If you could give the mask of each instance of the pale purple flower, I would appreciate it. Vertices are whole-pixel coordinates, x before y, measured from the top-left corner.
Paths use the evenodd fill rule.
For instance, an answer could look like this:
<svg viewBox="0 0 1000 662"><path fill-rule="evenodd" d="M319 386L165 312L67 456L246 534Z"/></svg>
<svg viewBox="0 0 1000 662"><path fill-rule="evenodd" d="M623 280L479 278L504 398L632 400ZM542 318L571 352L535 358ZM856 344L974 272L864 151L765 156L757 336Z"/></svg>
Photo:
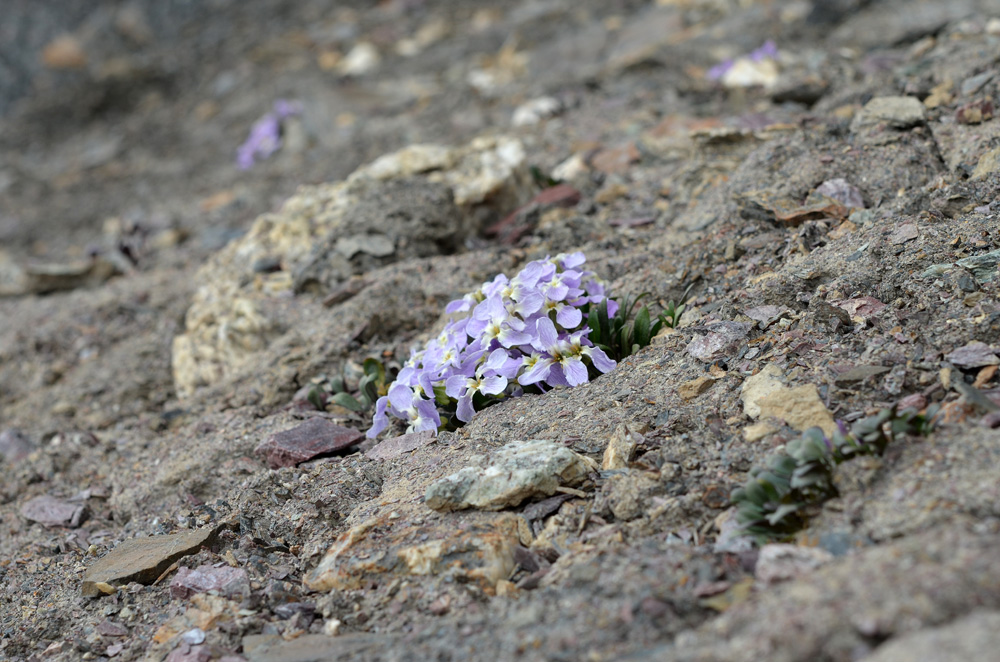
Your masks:
<svg viewBox="0 0 1000 662"><path fill-rule="evenodd" d="M494 350L486 362L477 369L474 377L466 377L462 375L454 375L445 382L447 395L457 399L457 410L456 415L459 420L467 422L474 416L475 412L472 402L472 398L477 392L489 395L498 395L506 389L508 382L508 378L498 373L510 360L503 348Z"/></svg>
<svg viewBox="0 0 1000 662"><path fill-rule="evenodd" d="M529 262L513 279L500 274L465 296L449 303L445 312L456 317L422 348L413 350L386 396L378 399L369 438L377 435L388 426L389 414L408 423L408 430L437 430L442 422L436 406L455 407L455 419L467 423L475 414L475 403L484 398L488 401L523 395L522 386L531 385L543 392L548 388L575 386L589 381L589 365L603 373L615 368L615 363L588 340L582 307L598 305L605 300L605 286L592 272L581 270L586 258L581 251ZM618 303L608 300L609 315L614 315Z"/></svg>
<svg viewBox="0 0 1000 662"><path fill-rule="evenodd" d="M773 40L767 40L763 45L751 52L748 56L752 61L759 62L765 59L773 59L777 57L778 53L777 46Z"/></svg>
<svg viewBox="0 0 1000 662"><path fill-rule="evenodd" d="M427 430L436 430L441 424L440 417L432 400L426 400L409 387L395 382L390 388L388 396L389 408L395 416L410 422L406 432L419 432Z"/></svg>
<svg viewBox="0 0 1000 662"><path fill-rule="evenodd" d="M767 40L761 46L747 54L745 57L754 62L760 62L766 59L773 59L777 58L778 52L777 46L773 40ZM707 77L711 80L721 80L736 63L736 59L728 59L710 68L707 73Z"/></svg>
<svg viewBox="0 0 1000 662"><path fill-rule="evenodd" d="M277 100L274 105L273 110L265 115L255 122L246 141L239 147L237 155L237 164L240 169L245 170L250 169L257 159L267 159L281 147L282 121L289 116L301 113L301 107L298 103L285 100Z"/></svg>

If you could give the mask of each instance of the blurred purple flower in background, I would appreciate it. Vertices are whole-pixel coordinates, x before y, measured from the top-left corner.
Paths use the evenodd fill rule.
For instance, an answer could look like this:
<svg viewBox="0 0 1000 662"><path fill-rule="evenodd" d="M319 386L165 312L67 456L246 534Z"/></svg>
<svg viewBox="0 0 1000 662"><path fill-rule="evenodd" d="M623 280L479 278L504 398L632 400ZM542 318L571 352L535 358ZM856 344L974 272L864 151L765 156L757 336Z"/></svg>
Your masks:
<svg viewBox="0 0 1000 662"><path fill-rule="evenodd" d="M766 59L777 59L778 51L776 44L773 40L767 40L761 46L742 57L754 62L760 62ZM733 67L739 58L729 58L710 68L706 75L711 80L721 80Z"/></svg>
<svg viewBox="0 0 1000 662"><path fill-rule="evenodd" d="M267 159L281 147L282 123L287 117L300 114L302 109L300 103L280 99L274 102L273 110L265 115L255 122L246 141L239 147L236 162L241 171L251 169L257 159Z"/></svg>

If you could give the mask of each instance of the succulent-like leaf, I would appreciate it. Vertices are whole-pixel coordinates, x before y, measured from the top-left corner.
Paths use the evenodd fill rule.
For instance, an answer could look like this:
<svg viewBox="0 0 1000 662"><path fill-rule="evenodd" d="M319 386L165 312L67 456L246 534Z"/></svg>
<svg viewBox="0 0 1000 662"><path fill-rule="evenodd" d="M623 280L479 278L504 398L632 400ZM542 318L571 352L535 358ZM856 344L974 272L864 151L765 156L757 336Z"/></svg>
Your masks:
<svg viewBox="0 0 1000 662"><path fill-rule="evenodd" d="M324 406L320 389L317 385L312 385L309 390L307 396L308 401L318 410L323 410Z"/></svg>
<svg viewBox="0 0 1000 662"><path fill-rule="evenodd" d="M650 329L650 316L648 307L643 306L636 315L633 324L633 336L634 344L641 348L647 346L651 340Z"/></svg>
<svg viewBox="0 0 1000 662"><path fill-rule="evenodd" d="M331 397L331 401L352 411L359 412L364 411L365 406L352 396L343 391L335 394Z"/></svg>

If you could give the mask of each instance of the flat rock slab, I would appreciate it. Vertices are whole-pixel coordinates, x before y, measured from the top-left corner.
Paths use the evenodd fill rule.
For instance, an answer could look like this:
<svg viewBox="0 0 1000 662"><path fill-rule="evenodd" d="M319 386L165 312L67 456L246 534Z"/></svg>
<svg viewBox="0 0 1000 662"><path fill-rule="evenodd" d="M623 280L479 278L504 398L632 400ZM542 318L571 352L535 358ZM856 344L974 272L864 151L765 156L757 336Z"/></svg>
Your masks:
<svg viewBox="0 0 1000 662"><path fill-rule="evenodd" d="M174 561L196 552L203 546L210 543L225 524L174 534L130 539L123 542L88 568L83 578L80 594L85 597L96 597L102 593L97 584L103 583L110 584L135 581L144 584L149 584L158 579Z"/></svg>
<svg viewBox="0 0 1000 662"><path fill-rule="evenodd" d="M22 506L21 513L26 519L37 522L49 527L62 526L72 528L80 526L87 511L83 504L67 502L51 496L40 496L30 500Z"/></svg>
<svg viewBox="0 0 1000 662"><path fill-rule="evenodd" d="M362 433L355 429L337 425L325 419L315 417L296 427L272 435L255 449L256 453L265 456L268 466L272 469L294 466L320 455L333 453L357 444L363 437Z"/></svg>
<svg viewBox="0 0 1000 662"><path fill-rule="evenodd" d="M432 443L436 440L436 436L431 430L406 434L385 440L367 451L365 455L368 459L383 460L391 459L405 454Z"/></svg>
<svg viewBox="0 0 1000 662"><path fill-rule="evenodd" d="M571 486L579 483L595 468L590 460L565 447L548 440L514 441L497 452L488 467L467 467L432 484L426 492L425 503L434 510L449 511L471 508L498 510L519 504L529 498L553 495L560 486Z"/></svg>

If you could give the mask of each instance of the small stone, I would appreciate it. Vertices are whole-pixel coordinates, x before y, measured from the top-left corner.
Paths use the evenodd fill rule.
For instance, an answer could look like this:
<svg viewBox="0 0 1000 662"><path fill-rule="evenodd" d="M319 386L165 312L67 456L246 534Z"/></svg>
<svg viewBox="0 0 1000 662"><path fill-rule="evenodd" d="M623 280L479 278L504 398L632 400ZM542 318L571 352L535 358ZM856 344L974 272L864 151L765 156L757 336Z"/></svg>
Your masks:
<svg viewBox="0 0 1000 662"><path fill-rule="evenodd" d="M87 66L87 56L83 46L79 39L69 34L64 34L57 37L47 44L43 50L41 58L44 65L51 69L62 70L81 69Z"/></svg>
<svg viewBox="0 0 1000 662"><path fill-rule="evenodd" d="M339 238L335 245L335 250L346 258L350 259L360 252L377 257L386 257L395 253L395 242L388 236L381 234L362 234Z"/></svg>
<svg viewBox="0 0 1000 662"><path fill-rule="evenodd" d="M754 443L778 431L778 429L774 424L767 420L763 420L744 428L743 432L744 438L747 442Z"/></svg>
<svg viewBox="0 0 1000 662"><path fill-rule="evenodd" d="M85 505L69 503L50 496L41 496L32 499L25 503L21 510L21 514L27 519L42 524L47 527L64 526L70 528L75 528L80 526L86 513Z"/></svg>
<svg viewBox="0 0 1000 662"><path fill-rule="evenodd" d="M956 366L964 368L975 368L1000 364L1000 360L992 347L980 341L973 341L945 355L945 359Z"/></svg>
<svg viewBox="0 0 1000 662"><path fill-rule="evenodd" d="M0 434L0 455L8 464L16 464L25 458L34 450L34 446L26 436L20 431L16 429L5 429Z"/></svg>
<svg viewBox="0 0 1000 662"><path fill-rule="evenodd" d="M824 181L820 186L816 188L816 192L838 201L848 208L863 208L865 207L862 195L858 188L850 184L843 177Z"/></svg>
<svg viewBox="0 0 1000 662"><path fill-rule="evenodd" d="M715 383L716 379L709 376L702 376L684 383L679 386L677 390L678 394L686 400L690 400L705 392Z"/></svg>
<svg viewBox="0 0 1000 662"><path fill-rule="evenodd" d="M924 100L924 106L930 109L948 105L955 99L952 90L954 86L952 80L949 78L932 88L929 95Z"/></svg>
<svg viewBox="0 0 1000 662"><path fill-rule="evenodd" d="M96 582L94 585L95 592L96 590L95 596L99 594L108 595L114 595L117 591L116 587L106 582ZM93 596L85 596L88 597L95 597Z"/></svg>
<svg viewBox="0 0 1000 662"><path fill-rule="evenodd" d="M121 624L113 622L109 620L104 620L95 628L100 635L106 636L119 637L128 635L128 628Z"/></svg>
<svg viewBox="0 0 1000 662"><path fill-rule="evenodd" d="M367 458L375 460L388 460L406 454L436 441L436 435L431 431L410 433L388 439L369 449L365 454Z"/></svg>
<svg viewBox="0 0 1000 662"><path fill-rule="evenodd" d="M890 368L882 366L862 365L858 365L837 376L835 380L835 385L844 385L862 381L867 378L888 372Z"/></svg>
<svg viewBox="0 0 1000 662"><path fill-rule="evenodd" d="M185 599L196 593L215 591L224 596L238 595L242 593L244 587L249 588L249 579L245 569L225 566L217 567L210 565L203 565L193 569L183 567L179 568L170 583L170 595L174 598Z"/></svg>
<svg viewBox="0 0 1000 662"><path fill-rule="evenodd" d="M833 435L837 428L832 416L821 400L815 384L808 384L792 388L782 387L758 400L761 417L772 417L783 420L789 425L800 432L813 427L820 427L827 436Z"/></svg>
<svg viewBox="0 0 1000 662"><path fill-rule="evenodd" d="M342 75L359 76L373 71L379 66L380 60L380 55L376 47L372 44L368 42L358 42L338 64L338 70Z"/></svg>
<svg viewBox="0 0 1000 662"><path fill-rule="evenodd" d="M746 253L746 250L735 241L728 242L725 250L724 257L727 262L735 262Z"/></svg>
<svg viewBox="0 0 1000 662"><path fill-rule="evenodd" d="M782 370L776 364L768 364L758 373L746 379L741 388L741 398L744 408L744 412L748 417L755 419L759 417L761 412L759 401L770 394L784 387Z"/></svg>
<svg viewBox="0 0 1000 662"><path fill-rule="evenodd" d="M550 96L543 96L529 101L519 106L514 112L512 118L512 126L524 126L537 124L543 120L553 116L561 110L562 105L558 99Z"/></svg>
<svg viewBox="0 0 1000 662"><path fill-rule="evenodd" d="M197 645L203 643L205 640L205 632L199 628L193 628L185 632L181 636L181 641L190 645Z"/></svg>
<svg viewBox="0 0 1000 662"><path fill-rule="evenodd" d="M744 314L751 319L759 323L761 329L765 329L769 326L774 323L788 312L787 308L771 305L762 305L744 311Z"/></svg>
<svg viewBox="0 0 1000 662"><path fill-rule="evenodd" d="M751 325L737 322L723 321L708 325L709 333L695 338L687 345L687 350L690 355L703 361L711 363L737 351L749 332Z"/></svg>
<svg viewBox="0 0 1000 662"><path fill-rule="evenodd" d="M922 393L916 393L904 397L899 400L897 404L897 409L901 411L909 409L923 410L927 405L927 399Z"/></svg>
<svg viewBox="0 0 1000 662"><path fill-rule="evenodd" d="M543 206L571 207L577 204L582 197L580 191L570 185L564 184L559 184L543 190L534 197L530 202Z"/></svg>
<svg viewBox="0 0 1000 662"><path fill-rule="evenodd" d="M606 470L627 468L633 454L642 436L631 431L627 425L619 424L611 435L608 445L605 450L601 468Z"/></svg>
<svg viewBox="0 0 1000 662"><path fill-rule="evenodd" d="M442 512L471 508L486 510L498 510L519 504L528 498L553 495L559 486L572 486L580 483L594 468L593 461L549 440L514 441L495 453L489 466L483 468L470 466L432 484L427 491L424 502L431 508Z"/></svg>
<svg viewBox="0 0 1000 662"><path fill-rule="evenodd" d="M919 231L914 223L904 223L895 229L889 237L890 244L895 245L900 245L908 241L919 238Z"/></svg>
<svg viewBox="0 0 1000 662"><path fill-rule="evenodd" d="M786 581L811 572L833 559L833 555L826 550L810 547L805 547L788 544L768 544L761 548L755 570L756 578L766 586L782 581Z"/></svg>
<svg viewBox="0 0 1000 662"><path fill-rule="evenodd" d="M976 93L995 76L995 72L992 70L979 74L975 75L965 79L961 85L961 95L968 96Z"/></svg>
<svg viewBox="0 0 1000 662"><path fill-rule="evenodd" d="M211 543L217 534L225 525L221 525L174 534L130 539L123 542L88 568L84 574L81 595L85 597L95 597L109 590L112 594L116 590L111 582L124 583L133 581L148 585L157 579L173 562L184 556L195 553L203 546Z"/></svg>
<svg viewBox="0 0 1000 662"><path fill-rule="evenodd" d="M165 662L209 662L213 657L209 647L200 645L193 646L185 642L181 642L179 646L168 655Z"/></svg>
<svg viewBox="0 0 1000 662"><path fill-rule="evenodd" d="M351 447L363 439L363 434L357 430L337 425L323 418L315 417L294 428L273 434L255 449L256 454L265 456L269 467L273 469L294 466L320 455L332 453Z"/></svg>
<svg viewBox="0 0 1000 662"><path fill-rule="evenodd" d="M756 60L746 57L740 57L735 60L722 76L720 81L725 87L730 88L763 87L769 89L775 86L779 78L779 72L776 62L771 58Z"/></svg>
<svg viewBox="0 0 1000 662"><path fill-rule="evenodd" d="M514 583L507 580L502 579L497 582L495 589L497 597L501 597L516 598L520 592Z"/></svg>
<svg viewBox="0 0 1000 662"><path fill-rule="evenodd" d="M628 171L631 165L640 159L640 154L634 143L628 143L621 146L610 148L605 148L599 151L591 160L591 165L596 169L607 174L620 174Z"/></svg>
<svg viewBox="0 0 1000 662"><path fill-rule="evenodd" d="M855 116L851 126L851 132L857 132L862 129L882 124L897 129L905 129L924 123L926 119L926 110L923 104L915 97L901 96L893 97L878 97L870 100Z"/></svg>
<svg viewBox="0 0 1000 662"><path fill-rule="evenodd" d="M573 181L585 175L589 172L589 168L582 154L574 154L555 167L552 172L552 177L560 181Z"/></svg>
<svg viewBox="0 0 1000 662"><path fill-rule="evenodd" d="M975 168L971 177L972 180L981 180L985 179L991 174L1000 171L1000 148L995 148L984 153L980 158Z"/></svg>

